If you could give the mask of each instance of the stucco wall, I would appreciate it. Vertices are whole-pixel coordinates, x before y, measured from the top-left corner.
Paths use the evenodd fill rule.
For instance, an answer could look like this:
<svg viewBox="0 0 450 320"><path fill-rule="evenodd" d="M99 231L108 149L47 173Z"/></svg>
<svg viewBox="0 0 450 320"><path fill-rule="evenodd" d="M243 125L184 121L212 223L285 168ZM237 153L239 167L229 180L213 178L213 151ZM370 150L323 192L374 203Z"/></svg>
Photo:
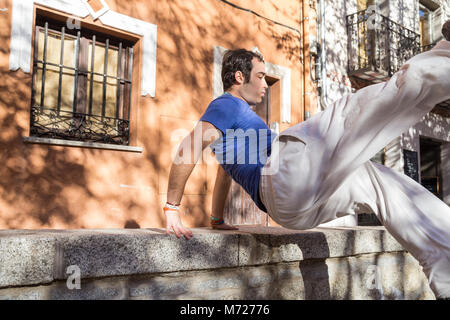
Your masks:
<svg viewBox="0 0 450 320"><path fill-rule="evenodd" d="M134 107L133 145L142 147L142 153L31 144L25 144L23 138L29 135L31 91L31 75L20 70L10 72L9 65L12 0L5 0L4 7L8 10L0 12L0 34L2 46L0 53L0 75L3 80L0 86L0 154L3 165L0 169L0 228L121 228L125 226L160 227L164 224L162 206L166 200L167 182L172 156L184 133L191 130L213 97L212 82L214 45L229 48L251 48L257 46L269 63L291 69L291 123L284 127L303 121L301 82L302 72L300 57L300 36L295 31L276 25L249 13L231 7L219 1L172 1L140 0L131 2L112 0L106 1L111 10L157 25L156 97L138 96ZM209 224L212 191L217 167L216 163L202 163L197 166L187 184L182 203L187 212L183 219L186 226L205 226ZM300 30L300 2L292 0L277 2L265 0L261 1L233 1L239 5L252 9L269 18ZM100 22L87 17L85 21L99 26ZM140 64L134 68L139 73Z"/></svg>
<svg viewBox="0 0 450 320"><path fill-rule="evenodd" d="M395 22L409 29L419 33L419 17L418 8L419 8L417 0L400 0L398 1L387 1L389 9L389 18Z"/></svg>
<svg viewBox="0 0 450 320"><path fill-rule="evenodd" d="M450 3L449 1L441 0L441 2L442 2L445 14L445 20L450 19Z"/></svg>
<svg viewBox="0 0 450 320"><path fill-rule="evenodd" d="M326 78L327 96L325 102L329 104L339 99L344 95L351 92L351 84L347 75L347 63L348 59L346 19L346 15L356 12L356 1L337 1L325 0L325 41L326 59L325 64L327 79Z"/></svg>

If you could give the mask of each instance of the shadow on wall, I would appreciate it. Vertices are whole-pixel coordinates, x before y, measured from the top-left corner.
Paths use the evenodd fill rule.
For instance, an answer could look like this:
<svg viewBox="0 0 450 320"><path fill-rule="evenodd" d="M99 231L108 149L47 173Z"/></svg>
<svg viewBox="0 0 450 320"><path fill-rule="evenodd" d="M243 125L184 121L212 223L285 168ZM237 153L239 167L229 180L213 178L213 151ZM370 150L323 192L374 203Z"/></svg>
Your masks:
<svg viewBox="0 0 450 320"><path fill-rule="evenodd" d="M159 86L155 103L167 103L167 97L176 96L177 91L186 91L192 93L188 95L184 105L170 106L175 109L191 108L192 112L189 118L196 113L195 119L199 118L206 108L212 98L212 81L211 76L213 64L213 45L218 45L232 49L243 47L250 49L263 39L272 39L274 48L287 60L294 61L299 65L298 59L300 47L298 34L288 29L284 29L250 14L231 7L219 1L208 1L198 2L194 5L186 2L173 1L169 2L158 2L155 9L158 14L154 18L158 26L158 38L168 40L158 42L158 57L165 57L157 61L158 77L167 77L167 83L176 83L176 86ZM199 206L203 207L195 213L192 220L195 225L209 226L208 216L210 211L204 200ZM198 207L199 205L193 198L185 197L182 202L186 208ZM160 177L169 177L170 166L160 165ZM165 145L169 145L169 134L165 134L159 141L161 150ZM134 5L131 11L131 15L139 17L139 13ZM126 10L126 4L118 3L119 10ZM205 39L200 43L198 39Z"/></svg>
<svg viewBox="0 0 450 320"><path fill-rule="evenodd" d="M29 112L30 103L22 98L28 96L31 89L31 82L29 76L20 71L12 72L1 70L0 76L3 80L0 86L0 125L3 129L0 133L0 158L3 164L0 169L0 204L1 228L12 229L21 228L25 226L35 228L52 227L56 224L66 226L70 228L84 228L83 224L77 221L82 213L88 212L96 220L95 215L99 212L89 212L90 205L89 201L95 198L96 207L106 204L112 207L111 203L119 196L110 190L102 194L103 187L101 181L94 181L100 177L98 173L93 172L92 167L98 166L100 168L103 161L109 162L106 155L99 150L76 148L65 148L42 145L24 144L23 138L29 135ZM144 207L129 196L121 204L128 210L139 211L145 211ZM127 164L125 156L110 151L109 155L117 156L123 159L121 166L124 170ZM109 174L113 177L115 165L111 167ZM158 163L151 163L157 169ZM6 37L2 35L4 43ZM153 181L155 189L157 183Z"/></svg>
<svg viewBox="0 0 450 320"><path fill-rule="evenodd" d="M24 144L22 138L28 136L29 125L30 101L25 101L23 97L29 97L31 92L31 76L20 71L12 72L8 71L9 40L10 29L2 28L0 34L2 61L0 92L0 122L2 129L0 136L0 154L3 165L0 171L1 226L8 229L21 228L25 225L36 227L49 227L65 225L71 228L85 228L84 224L78 220L81 214L88 214L94 218L100 214L102 220L121 221L126 226L130 225L127 219L117 217L113 212L104 212L105 208L114 207L117 202L126 216L131 209L134 213L133 218L137 226L141 224L139 217L149 214L147 203L111 190L109 175L120 175L129 181L145 172L150 188L158 191L158 172L167 177L170 169L167 164L162 165L158 156L158 148L167 141L154 142L159 138L157 130L152 127L139 137L145 151L141 157L133 157L123 153L77 148L69 148ZM158 28L157 96L150 101L157 106L182 89L192 92L186 104L200 116L207 106L212 93L210 76L213 63L213 47L198 40L204 38L230 48L254 46L262 34L264 39L273 39L275 47L290 60L297 60L300 46L298 36L294 31L281 28L244 12L229 7L217 1L210 0L193 5L183 1L157 2L150 9L146 1L125 2L111 1L115 11L152 22L153 16ZM206 214L210 208L203 207L194 218L204 224L208 223ZM101 167L106 164L112 167L107 175L103 176L92 168ZM140 118L145 119L152 116L152 108L140 108ZM0 16L3 25L10 25L10 14ZM97 212L90 212L88 203L96 203ZM145 200L159 205L157 197ZM164 222L162 211L158 217L160 226ZM195 205L188 200L185 206ZM131 169L131 178L125 173ZM243 24L243 18L250 22Z"/></svg>
<svg viewBox="0 0 450 320"><path fill-rule="evenodd" d="M54 221L71 227L84 228L83 224L77 221L81 213L87 213L87 202L96 202L99 212L89 212L93 219L98 215L121 222L124 227L142 225L140 218L146 215L149 201L159 206L159 198L140 200L107 189L110 176L119 175L126 181L144 175L152 190L159 190L158 173L168 178L170 165L160 163L158 155L160 147L167 142L169 135L165 135L159 143L154 143L160 138L156 128L144 128L145 133L138 137L145 150L142 156L134 157L118 152L104 152L90 149L53 147L23 144L23 137L28 136L29 124L30 101L23 101L31 92L31 76L20 71L10 72L7 68L7 62L2 61L0 91L0 124L2 128L0 135L0 158L3 164L0 170L0 215L2 228L20 228L25 225L52 227ZM200 117L211 98L212 89L210 76L213 63L212 43L230 48L254 46L262 39L273 39L273 45L287 61L298 62L300 46L298 33L213 0L201 2L195 4L179 0L167 2L155 1L150 11L147 1L122 2L116 1L114 10L143 20L154 21L158 26L158 40L157 87L156 98L149 100L155 106L171 104L166 98L174 96L183 88L192 92L185 104L191 106ZM5 45L0 47L0 52L3 60L8 58L10 29L1 28L0 39ZM126 218L120 218L100 210L118 200ZM206 226L209 208L203 203L192 219ZM152 104L151 108L141 108L139 116L143 119L151 117L154 109ZM332 51L332 65L344 65L348 63ZM93 168L102 168L104 163L111 165L111 170L105 173L94 172ZM298 12L285 12L274 4L272 9L285 15L298 16ZM9 16L0 14L1 25L9 25ZM192 199L186 198L185 207L199 206ZM157 216L158 225L163 225L164 219L161 211ZM337 21L346 21L344 16L336 16ZM104 194L102 188L108 190ZM130 217L130 212L136 213ZM328 28L327 33L333 32Z"/></svg>

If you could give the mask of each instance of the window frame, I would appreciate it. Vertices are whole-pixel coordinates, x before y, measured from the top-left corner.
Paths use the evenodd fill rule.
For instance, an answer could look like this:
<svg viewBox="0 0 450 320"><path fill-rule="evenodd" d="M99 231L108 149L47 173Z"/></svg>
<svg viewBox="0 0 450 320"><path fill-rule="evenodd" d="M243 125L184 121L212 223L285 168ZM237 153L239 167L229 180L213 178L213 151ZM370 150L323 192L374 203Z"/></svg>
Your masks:
<svg viewBox="0 0 450 320"><path fill-rule="evenodd" d="M419 3L419 10L418 8L419 15L419 24L422 23L423 29L426 22L428 30L426 37L428 38L428 43L424 40L425 36L422 29L420 33L421 41L421 46L424 47L429 48L435 45L442 37L440 31L441 25L441 21L437 18L437 14L440 13L438 17L443 14L441 5L428 1L424 1L420 0ZM420 12L424 12L424 17L421 16Z"/></svg>
<svg viewBox="0 0 450 320"><path fill-rule="evenodd" d="M106 145L111 144L115 145L128 146L132 143L131 133L134 122L132 112L134 113L133 103L137 100L132 96L136 85L136 77L134 69L136 56L135 47L139 48L138 39L131 39L127 36L122 37L111 33L109 29L96 25L92 25L93 28L83 26L83 31L77 30L80 35L80 45L77 52L78 72L75 76L74 83L75 87L74 92L73 108L74 114L88 115L92 109L91 105L92 95L90 88L94 80L92 76L103 76L103 81L102 116L104 116L105 104L105 83L107 78L114 78L117 82L117 94L120 99L116 99L116 105L115 112L117 117L117 112L122 113L122 119L116 117L116 119L127 121L126 138L123 143L117 143L107 139L104 142L102 139L92 140L85 138L57 137L58 140L84 142L88 145L93 143ZM112 39L113 44L109 48L120 49L120 43L123 44L122 50L126 53L119 58L118 67L119 75L104 77L105 73L101 74L94 72L92 65L88 67L89 55L89 47L94 41L92 36L99 36L100 39ZM37 134L33 131L33 111L39 99L36 95L37 75L37 67L40 63L42 70L44 66L43 60L39 61L38 57L39 43L39 34L42 27L42 20L50 21L55 25L63 25L64 21L68 22L68 17L56 16L52 13L48 14L41 9L37 8L35 12L33 38L33 43L34 49L32 62L33 66L32 71L32 87L30 117L30 132L28 142L37 142L36 139L40 139L43 135ZM62 31L52 26L49 30L54 34L62 36ZM62 66L61 61L59 65L53 64L55 68L59 68L60 75L62 70L68 66ZM60 106L61 84L58 84L58 106ZM67 37L74 37L73 32L69 32L64 35ZM102 41L96 43L97 45L106 46ZM41 80L41 84L45 84L45 76ZM44 140L49 140L49 135L44 136ZM82 54L83 49L86 56L83 58ZM114 43L119 43L119 47L115 46ZM79 95L80 90L84 91ZM107 68L108 64L103 65ZM40 92L44 94L45 100L45 92ZM80 120L84 121L81 116ZM91 75L90 79L87 78Z"/></svg>

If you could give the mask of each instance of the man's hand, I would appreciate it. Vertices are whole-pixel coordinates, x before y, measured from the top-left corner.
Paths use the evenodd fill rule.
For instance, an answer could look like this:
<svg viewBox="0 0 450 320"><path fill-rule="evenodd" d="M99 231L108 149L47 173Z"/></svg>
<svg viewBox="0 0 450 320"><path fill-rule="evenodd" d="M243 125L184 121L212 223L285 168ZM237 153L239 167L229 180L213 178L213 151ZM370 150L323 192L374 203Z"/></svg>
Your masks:
<svg viewBox="0 0 450 320"><path fill-rule="evenodd" d="M182 234L188 240L193 237L193 232L189 229L184 227L182 223L179 215L180 213L176 211L167 211L165 215L166 215L166 234L169 235L173 229L173 231L177 237L178 238L180 238Z"/></svg>

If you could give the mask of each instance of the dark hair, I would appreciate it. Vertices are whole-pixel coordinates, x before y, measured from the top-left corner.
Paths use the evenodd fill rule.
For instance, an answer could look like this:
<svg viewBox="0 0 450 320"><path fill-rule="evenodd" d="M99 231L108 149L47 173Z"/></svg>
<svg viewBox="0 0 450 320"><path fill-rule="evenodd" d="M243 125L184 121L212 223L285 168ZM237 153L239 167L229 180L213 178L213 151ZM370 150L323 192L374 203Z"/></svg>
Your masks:
<svg viewBox="0 0 450 320"><path fill-rule="evenodd" d="M238 49L234 50L227 50L223 56L221 78L222 76L223 87L224 91L228 90L235 82L235 72L240 71L244 74L245 83L249 82L250 78L250 74L253 66L252 61L253 58L257 58L259 61L264 62L264 60L261 54L243 49Z"/></svg>
<svg viewBox="0 0 450 320"><path fill-rule="evenodd" d="M450 20L447 20L444 24L442 28L442 33L444 37L447 41L450 41Z"/></svg>

